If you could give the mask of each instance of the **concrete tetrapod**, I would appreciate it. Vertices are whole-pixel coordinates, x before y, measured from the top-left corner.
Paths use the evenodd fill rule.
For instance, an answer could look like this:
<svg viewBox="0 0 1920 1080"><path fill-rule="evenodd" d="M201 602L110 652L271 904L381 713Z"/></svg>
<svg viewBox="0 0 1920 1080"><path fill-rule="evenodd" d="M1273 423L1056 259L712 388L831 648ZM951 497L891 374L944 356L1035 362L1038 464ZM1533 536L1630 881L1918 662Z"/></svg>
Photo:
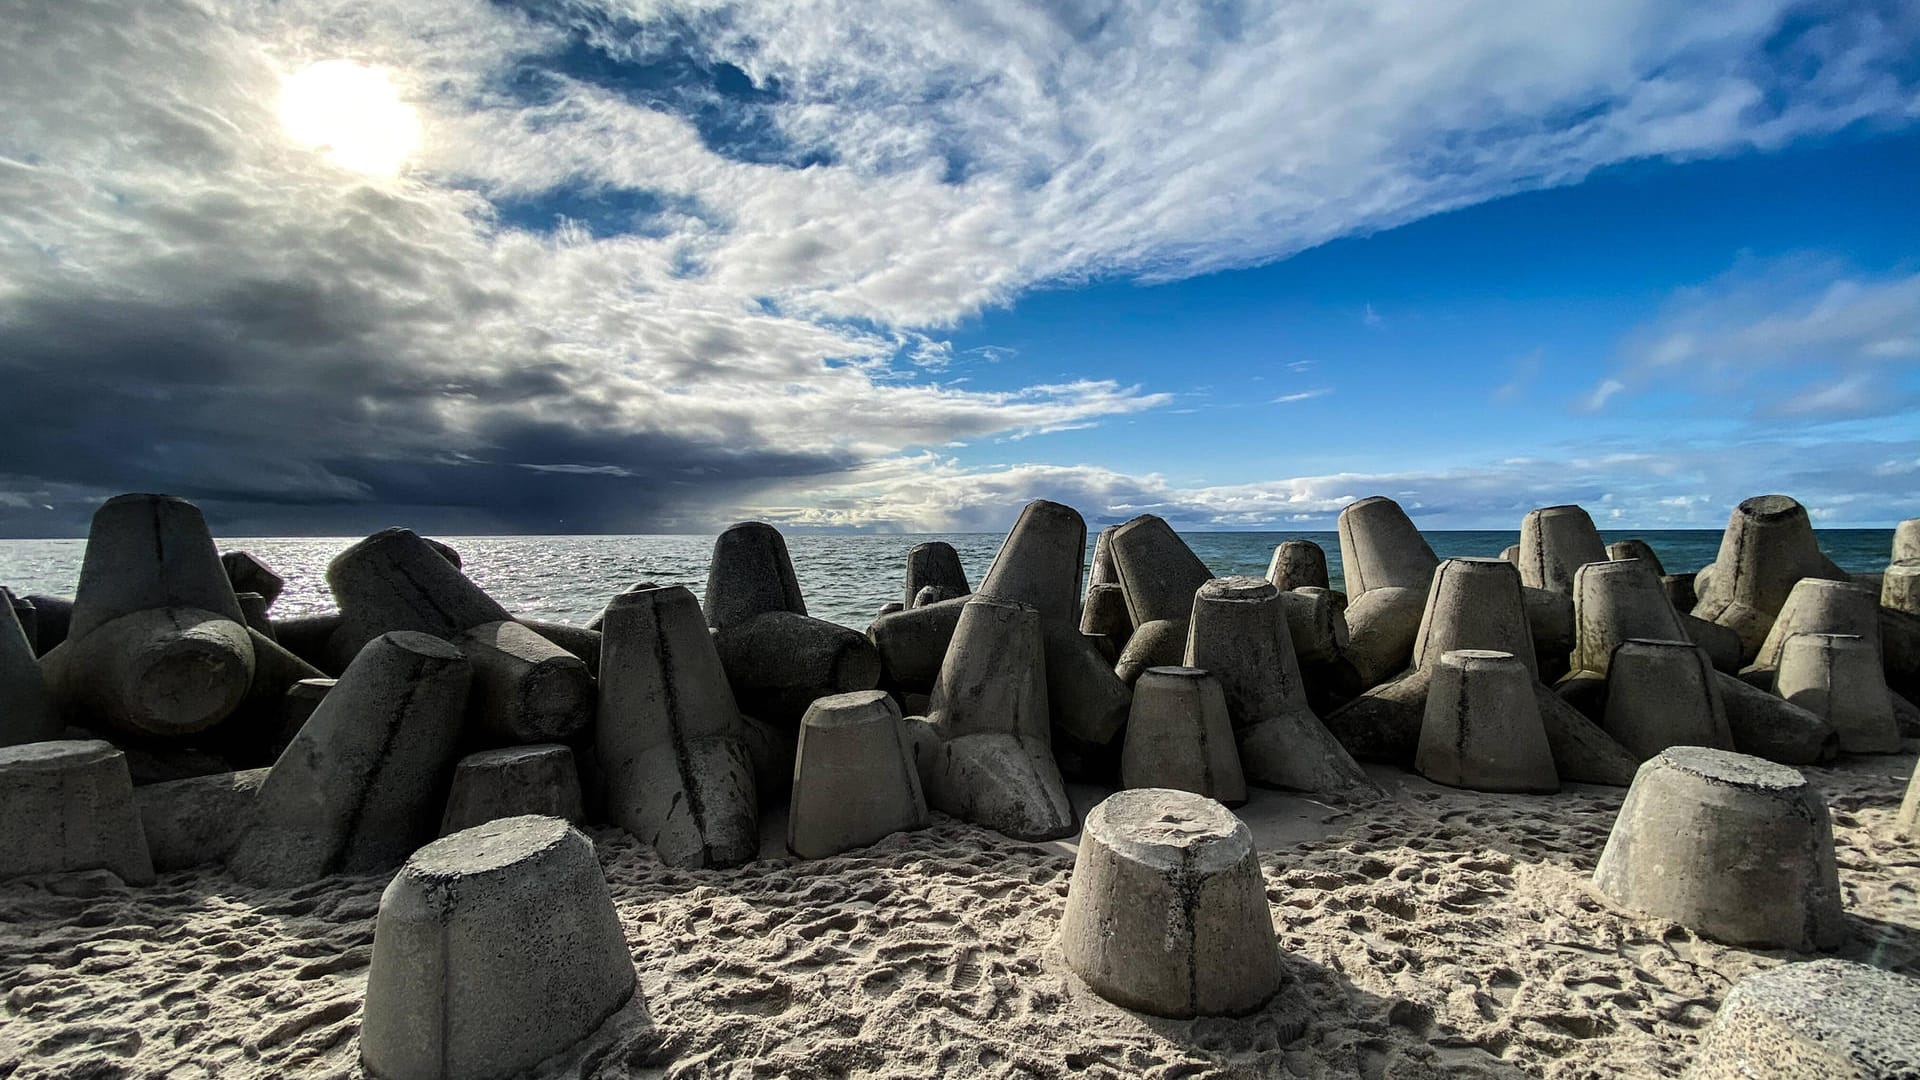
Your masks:
<svg viewBox="0 0 1920 1080"><path fill-rule="evenodd" d="M1184 659L1187 666L1211 672L1222 688L1239 746L1240 766L1246 778L1254 783L1347 798L1375 798L1380 792L1309 707L1290 637L1284 605L1275 586L1260 578L1234 577L1209 580L1195 592Z"/></svg>
<svg viewBox="0 0 1920 1080"><path fill-rule="evenodd" d="M1397 502L1383 496L1373 496L1351 503L1340 512L1337 522L1346 592L1355 603L1367 592L1384 587L1414 588L1423 598L1439 559ZM1348 613L1350 622L1354 621L1351 608Z"/></svg>
<svg viewBox="0 0 1920 1080"><path fill-rule="evenodd" d="M1734 744L1712 666L1700 649L1689 642L1630 639L1618 645L1610 666L1602 728L1642 762L1673 746L1700 746L1733 751Z"/></svg>
<svg viewBox="0 0 1920 1080"><path fill-rule="evenodd" d="M1709 938L1731 944L1806 952L1834 948L1845 935L1830 819L1824 800L1796 770L1750 756L1702 747L1672 747L1642 765L1626 797L1593 876L1595 887L1621 906L1671 920Z"/></svg>
<svg viewBox="0 0 1920 1080"><path fill-rule="evenodd" d="M448 640L464 653L473 671L470 713L478 734L495 743L531 743L561 740L585 728L592 720L593 682L585 662L512 619L506 610L470 580L431 543L406 529L387 529L346 549L329 564L326 577L343 613L343 623L328 642L329 658L343 666L375 635L395 630L418 631Z"/></svg>
<svg viewBox="0 0 1920 1080"><path fill-rule="evenodd" d="M1250 829L1217 802L1189 792L1150 788L1120 791L1088 813L1061 923L1061 945L1066 962L1098 995L1122 1007L1178 1020L1209 1015L1242 1015L1259 1008L1278 991L1284 973Z"/></svg>
<svg viewBox="0 0 1920 1080"><path fill-rule="evenodd" d="M229 856L228 867L237 878L259 885L299 884L332 874L370 872L391 868L436 833L457 751L470 680L470 667L456 648L430 635L403 631L381 635L362 649L271 769L256 798L258 819Z"/></svg>
<svg viewBox="0 0 1920 1080"><path fill-rule="evenodd" d="M1911 1080L1920 1061L1920 1028L1912 1022L1920 1013L1920 981L1883 969L1833 958L1789 964L1743 978L1733 986L1705 1033L1685 1077L1691 1080L1886 1080Z"/></svg>
<svg viewBox="0 0 1920 1080"><path fill-rule="evenodd" d="M1188 619L1154 619L1136 627L1114 663L1114 674L1130 689L1145 672L1152 667L1179 665L1184 652L1189 632Z"/></svg>
<svg viewBox="0 0 1920 1080"><path fill-rule="evenodd" d="M10 604L0 611L0 747L58 739L63 726L53 706L42 670L29 639L23 631Z"/></svg>
<svg viewBox="0 0 1920 1080"><path fill-rule="evenodd" d="M1515 654L1490 650L1457 649L1444 653L1435 661L1414 767L1425 777L1443 784L1487 792L1557 792L1560 784L1534 691L1537 680Z"/></svg>
<svg viewBox="0 0 1920 1080"><path fill-rule="evenodd" d="M587 1037L636 992L634 964L591 841L561 818L541 816L502 818L433 842L409 857L380 898L360 1036L362 1064L379 1080L489 1079L519 1074Z"/></svg>
<svg viewBox="0 0 1920 1080"><path fill-rule="evenodd" d="M573 754L567 746L556 744L534 744L479 752L460 759L455 768L450 792L440 824L440 835L444 836L501 818L531 815L556 817L576 824L583 820L582 793Z"/></svg>
<svg viewBox="0 0 1920 1080"><path fill-rule="evenodd" d="M1350 640L1350 630L1344 614L1334 603L1332 590L1308 586L1279 592L1296 657L1302 665L1315 666L1339 663L1344 656Z"/></svg>
<svg viewBox="0 0 1920 1080"><path fill-rule="evenodd" d="M1166 788L1192 792L1234 807L1245 803L1248 794L1227 703L1219 681L1212 674L1197 668L1168 666L1148 669L1136 683L1121 762L1121 781L1124 788Z"/></svg>
<svg viewBox="0 0 1920 1080"><path fill-rule="evenodd" d="M731 525L716 538L703 603L705 622L716 630L715 646L739 706L763 721L792 730L815 698L877 687L882 677L882 660L873 642L854 630L808 616L784 539L775 527L758 521Z"/></svg>
<svg viewBox="0 0 1920 1080"><path fill-rule="evenodd" d="M1115 749L1127 716L1131 694L1093 640L1080 632L1080 578L1086 546L1086 528L1081 515L1069 506L1037 499L1024 508L977 590L977 594L1029 605L1037 611L1044 652L1048 702L1052 724L1078 748L1099 752Z"/></svg>
<svg viewBox="0 0 1920 1080"><path fill-rule="evenodd" d="M1713 678L1725 711L1735 750L1785 765L1816 764L1833 759L1839 752L1838 734L1821 717L1766 690L1752 685L1739 678L1716 671Z"/></svg>
<svg viewBox="0 0 1920 1080"><path fill-rule="evenodd" d="M1532 510L1523 518L1518 563L1523 585L1565 594L1572 592L1574 574L1582 565L1609 560L1607 549L1587 512L1577 505L1563 505Z"/></svg>
<svg viewBox="0 0 1920 1080"><path fill-rule="evenodd" d="M1639 560L1653 569L1656 575L1664 578L1666 574L1664 567L1651 545L1642 539L1631 538L1606 545L1606 557L1613 561Z"/></svg>
<svg viewBox="0 0 1920 1080"><path fill-rule="evenodd" d="M1118 527L1111 533L1110 548L1115 570L1127 597L1130 612L1136 627L1155 620L1183 620L1191 612L1194 592L1214 576L1165 520L1150 514L1136 517Z"/></svg>
<svg viewBox="0 0 1920 1080"><path fill-rule="evenodd" d="M1745 661L1756 655L1776 616L1796 583L1806 577L1846 580L1848 576L1820 552L1807 513L1800 503L1785 495L1766 495L1743 500L1731 515L1715 562L1695 578L1699 600L1692 614L1735 629L1741 636Z"/></svg>
<svg viewBox="0 0 1920 1080"><path fill-rule="evenodd" d="M133 796L155 871L169 872L216 864L226 859L252 822L256 795L270 771L262 768L191 777L135 787Z"/></svg>
<svg viewBox="0 0 1920 1080"><path fill-rule="evenodd" d="M1303 588L1331 589L1326 554L1319 544L1306 540L1289 540L1277 545L1272 556L1266 576L1268 581L1283 592Z"/></svg>
<svg viewBox="0 0 1920 1080"><path fill-rule="evenodd" d="M1911 518L1899 521L1896 525L1889 562L1920 561L1920 518Z"/></svg>
<svg viewBox="0 0 1920 1080"><path fill-rule="evenodd" d="M641 586L613 598L603 615L599 713L594 733L605 811L610 820L653 847L667 865L696 868L738 866L756 857L759 844L757 799L750 756L742 739L739 709L697 602L683 586Z"/></svg>
<svg viewBox="0 0 1920 1080"><path fill-rule="evenodd" d="M103 740L55 740L0 748L0 879L43 873L98 869L110 870L130 885L150 884L156 876L135 804L125 755Z"/></svg>
<svg viewBox="0 0 1920 1080"><path fill-rule="evenodd" d="M1571 659L1571 670L1606 676L1618 645L1630 639L1659 640L1690 640L1678 612L1673 608L1651 566L1635 559L1589 563L1575 570L1573 590L1575 644Z"/></svg>
<svg viewBox="0 0 1920 1080"><path fill-rule="evenodd" d="M1362 690L1380 685L1407 668L1422 619L1431 578L1429 570L1428 583L1417 588L1392 586L1374 588L1351 600L1344 614L1350 631L1343 657L1351 667L1358 686Z"/></svg>
<svg viewBox="0 0 1920 1080"><path fill-rule="evenodd" d="M1894 563L1888 566L1882 580L1882 589L1879 602L1884 607L1906 614L1920 616L1920 560Z"/></svg>
<svg viewBox="0 0 1920 1080"><path fill-rule="evenodd" d="M1854 583L1808 578L1795 583L1753 659L1752 668L1766 670L1777 669L1788 638L1800 634L1836 634L1857 636L1865 640L1878 664L1882 655L1877 596L1875 591Z"/></svg>
<svg viewBox="0 0 1920 1080"><path fill-rule="evenodd" d="M932 541L915 545L908 551L906 580L903 608L918 607L921 590L930 586L949 591L949 597L968 595L971 589L957 552L952 545L943 541Z"/></svg>
<svg viewBox="0 0 1920 1080"><path fill-rule="evenodd" d="M803 717L794 764L787 837L788 850L802 858L823 858L871 844L895 832L924 828L929 824L929 814L912 748L907 744L901 715L889 694L875 690L819 698Z"/></svg>
<svg viewBox="0 0 1920 1080"><path fill-rule="evenodd" d="M1116 652L1124 648L1132 634L1133 626L1126 602L1124 589L1118 584L1107 583L1090 586L1087 592L1080 627L1083 634L1096 634L1104 636L1111 642Z"/></svg>
<svg viewBox="0 0 1920 1080"><path fill-rule="evenodd" d="M235 593L253 592L261 596L266 606L270 608L284 589L284 578L271 569L264 561L249 552L233 551L221 555L220 560Z"/></svg>
<svg viewBox="0 0 1920 1080"><path fill-rule="evenodd" d="M984 589L966 602L952 645L934 686L924 722L908 724L927 802L933 808L1024 841L1054 839L1071 834L1076 820L1050 746L1046 668L1038 613L1032 606L989 596Z"/></svg>
<svg viewBox="0 0 1920 1080"><path fill-rule="evenodd" d="M1786 640L1774 681L1775 694L1821 718L1836 732L1842 752L1862 754L1897 753L1901 750L1901 739L1877 650L1871 642L1857 635L1796 633Z"/></svg>
<svg viewBox="0 0 1920 1080"><path fill-rule="evenodd" d="M67 634L68 639L82 639L111 621L133 613L157 609L184 608L203 610L240 624L245 620L200 510L188 501L169 495L127 494L109 499L93 514Z"/></svg>

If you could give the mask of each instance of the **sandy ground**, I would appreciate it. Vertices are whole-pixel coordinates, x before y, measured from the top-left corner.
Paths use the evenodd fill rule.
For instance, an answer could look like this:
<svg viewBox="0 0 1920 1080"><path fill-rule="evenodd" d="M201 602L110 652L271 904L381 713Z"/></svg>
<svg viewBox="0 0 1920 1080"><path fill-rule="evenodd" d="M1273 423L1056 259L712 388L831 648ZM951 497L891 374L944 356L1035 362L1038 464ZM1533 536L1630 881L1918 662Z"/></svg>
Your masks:
<svg viewBox="0 0 1920 1080"><path fill-rule="evenodd" d="M1241 812L1259 837L1274 921L1286 954L1287 986L1267 1008L1247 1018L1167 1022L1107 1006L1063 968L1053 943L1069 883L1073 844L1025 845L936 815L935 826L840 858L805 863L778 856L729 872L671 871L618 830L594 831L645 994L571 1055L547 1064L539 1075L597 1077L1247 1076L1363 1077L1660 1076L1679 1072L1733 980L1795 957L1719 946L1670 923L1613 913L1586 885L1623 792L1576 787L1555 797L1495 796L1444 789L1391 769L1378 771L1396 799L1352 812L1265 792ZM157 887L129 890L105 873L0 883L0 1078L359 1076L357 1028L382 877L341 878L291 890L256 890L209 871L165 876ZM1915 759L1910 751L1809 772L1832 806L1851 938L1838 954L1920 976L1920 845L1893 840L1890 823ZM767 855L776 855L782 822L769 816Z"/></svg>

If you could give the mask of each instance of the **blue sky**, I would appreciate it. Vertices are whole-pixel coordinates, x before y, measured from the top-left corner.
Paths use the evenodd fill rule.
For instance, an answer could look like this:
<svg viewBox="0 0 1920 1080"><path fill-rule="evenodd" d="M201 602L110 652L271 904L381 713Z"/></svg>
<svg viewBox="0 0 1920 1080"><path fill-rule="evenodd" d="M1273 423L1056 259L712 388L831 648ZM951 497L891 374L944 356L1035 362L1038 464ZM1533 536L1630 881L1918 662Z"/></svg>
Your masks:
<svg viewBox="0 0 1920 1080"><path fill-rule="evenodd" d="M279 4L0 0L14 33L0 47L0 362L14 429L0 444L0 535L73 535L105 494L143 488L195 497L223 533L353 533L398 522L444 532L701 531L752 516L788 527L925 531L1003 528L1028 498L1060 498L1098 524L1154 511L1185 528L1326 528L1346 501L1388 493L1430 528L1512 527L1533 506L1580 501L1608 528L1718 526L1742 497L1785 490L1828 525L1883 525L1920 511L1920 75L1920 14L1910 4L1797 2L1126 3L294 0Z"/></svg>

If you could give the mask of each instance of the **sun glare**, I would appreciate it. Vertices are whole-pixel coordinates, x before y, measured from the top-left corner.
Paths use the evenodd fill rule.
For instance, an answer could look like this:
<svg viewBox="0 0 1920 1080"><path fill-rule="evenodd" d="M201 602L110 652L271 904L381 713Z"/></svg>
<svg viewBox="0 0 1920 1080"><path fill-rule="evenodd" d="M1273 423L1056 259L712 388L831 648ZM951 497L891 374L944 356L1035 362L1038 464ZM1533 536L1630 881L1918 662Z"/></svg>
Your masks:
<svg viewBox="0 0 1920 1080"><path fill-rule="evenodd" d="M278 113L288 136L297 143L323 151L328 160L344 168L372 175L389 176L398 174L419 143L420 127L416 109L402 101L398 90L385 71L348 60L326 60L311 65L284 79Z"/></svg>

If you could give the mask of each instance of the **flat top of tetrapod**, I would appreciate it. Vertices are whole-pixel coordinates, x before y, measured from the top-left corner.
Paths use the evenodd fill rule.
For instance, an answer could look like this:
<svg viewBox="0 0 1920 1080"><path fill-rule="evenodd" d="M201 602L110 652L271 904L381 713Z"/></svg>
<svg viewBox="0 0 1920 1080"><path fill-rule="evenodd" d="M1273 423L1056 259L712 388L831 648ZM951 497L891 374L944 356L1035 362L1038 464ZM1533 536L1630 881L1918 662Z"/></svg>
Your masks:
<svg viewBox="0 0 1920 1080"><path fill-rule="evenodd" d="M1179 849L1199 848L1223 841L1246 829L1236 816L1215 800L1191 792L1159 788L1139 788L1119 791L1096 806L1088 815L1087 829L1101 834L1110 841Z"/></svg>
<svg viewBox="0 0 1920 1080"><path fill-rule="evenodd" d="M897 723L900 719L900 713L890 694L880 690L863 690L843 693L816 698L804 714L802 722L804 726L815 728Z"/></svg>
<svg viewBox="0 0 1920 1080"><path fill-rule="evenodd" d="M1707 780L1752 789L1783 791L1801 788L1807 785L1804 776L1795 769L1757 757L1719 749L1695 746L1675 746L1662 751L1649 764L1659 763Z"/></svg>
<svg viewBox="0 0 1920 1080"><path fill-rule="evenodd" d="M1920 1061L1920 1027L1913 1018L1920 1015L1920 981L1867 965L1828 958L1804 963L1791 963L1739 981L1729 996L1728 1004L1758 1009L1802 1037L1813 1039L1831 1051L1878 1069L1888 1070Z"/></svg>
<svg viewBox="0 0 1920 1080"><path fill-rule="evenodd" d="M86 764L121 754L112 744L101 740L55 740L21 744L0 749L0 768L15 766L30 768L51 765Z"/></svg>
<svg viewBox="0 0 1920 1080"><path fill-rule="evenodd" d="M571 830L569 823L561 818L542 815L523 815L498 819L455 833L420 848L407 860L406 871L425 877L460 877L488 873L530 858L562 842Z"/></svg>

